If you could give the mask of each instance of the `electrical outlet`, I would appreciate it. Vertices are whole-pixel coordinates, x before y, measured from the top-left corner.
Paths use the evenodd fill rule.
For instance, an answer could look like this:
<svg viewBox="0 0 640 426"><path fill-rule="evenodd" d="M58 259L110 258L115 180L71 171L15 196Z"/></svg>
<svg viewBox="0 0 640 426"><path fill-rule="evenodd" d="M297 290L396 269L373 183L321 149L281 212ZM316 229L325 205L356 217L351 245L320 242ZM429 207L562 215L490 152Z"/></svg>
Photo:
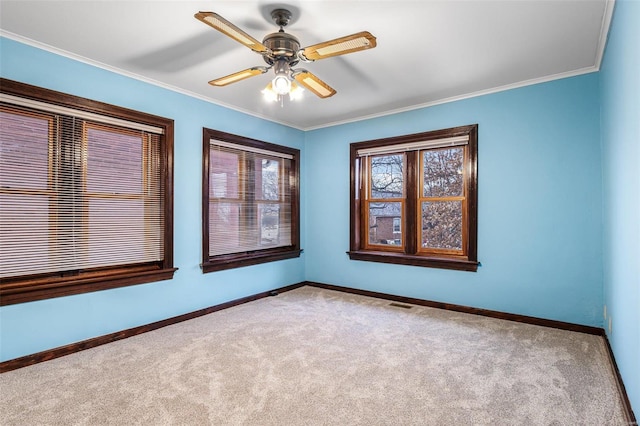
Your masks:
<svg viewBox="0 0 640 426"><path fill-rule="evenodd" d="M605 322L607 319L607 306L605 303L603 311L603 315Z"/></svg>
<svg viewBox="0 0 640 426"><path fill-rule="evenodd" d="M612 319L613 318L609 317L608 328L609 334L613 333L612 332Z"/></svg>

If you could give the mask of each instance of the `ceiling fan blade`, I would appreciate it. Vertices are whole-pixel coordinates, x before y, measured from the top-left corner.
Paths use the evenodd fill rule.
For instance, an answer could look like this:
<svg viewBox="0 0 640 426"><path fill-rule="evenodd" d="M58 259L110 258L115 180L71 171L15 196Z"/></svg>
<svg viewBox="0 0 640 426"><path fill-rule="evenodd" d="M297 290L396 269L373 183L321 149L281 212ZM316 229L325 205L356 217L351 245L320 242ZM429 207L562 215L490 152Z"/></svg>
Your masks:
<svg viewBox="0 0 640 426"><path fill-rule="evenodd" d="M229 84L234 83L253 76L258 75L265 73L269 69L266 67L253 67L217 79L209 81L209 84L220 87L225 86Z"/></svg>
<svg viewBox="0 0 640 426"><path fill-rule="evenodd" d="M301 50L302 54L306 59L311 61L355 52L376 47L376 38L370 32L365 31L306 47Z"/></svg>
<svg viewBox="0 0 640 426"><path fill-rule="evenodd" d="M308 71L304 70L298 70L291 75L298 83L306 88L321 98L327 98L333 96L336 92L336 91L316 76Z"/></svg>
<svg viewBox="0 0 640 426"><path fill-rule="evenodd" d="M199 20L228 36L256 52L261 53L267 52L269 49L257 40L245 32L216 13L210 12L200 12L193 15Z"/></svg>

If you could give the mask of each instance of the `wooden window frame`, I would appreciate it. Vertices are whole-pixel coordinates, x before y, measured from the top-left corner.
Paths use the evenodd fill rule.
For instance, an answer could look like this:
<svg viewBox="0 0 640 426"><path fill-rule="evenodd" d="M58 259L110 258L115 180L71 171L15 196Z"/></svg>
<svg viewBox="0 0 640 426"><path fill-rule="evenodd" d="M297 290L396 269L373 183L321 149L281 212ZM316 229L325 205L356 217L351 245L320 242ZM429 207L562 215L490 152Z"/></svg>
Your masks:
<svg viewBox="0 0 640 426"><path fill-rule="evenodd" d="M477 152L478 124L387 138L351 143L350 148L350 249L347 253L351 260L368 261L476 272L479 265L477 258L478 168ZM369 166L363 167L362 161L368 161L366 157L358 157L358 151L375 148L388 148L392 150L395 145L409 144L424 141L467 136L469 141L465 146L464 167L464 195L462 220L463 244L462 250L427 249L420 247L421 229L419 223L422 195L419 191L422 181L420 151L405 151L403 217L401 224L403 243L401 251L396 248L386 248L368 243L368 207L366 178L365 173Z"/></svg>
<svg viewBox="0 0 640 426"><path fill-rule="evenodd" d="M203 164L202 187L202 272L206 273L282 260L300 257L301 251L300 246L300 213L299 184L300 174L299 170L300 160L300 151L296 149L211 129L203 128ZM288 179L288 187L290 192L291 212L291 245L237 253L224 254L209 256L210 251L209 240L209 201L210 148L212 140L227 142L250 148L287 154L293 157L291 161L291 166L288 177L283 175L283 179ZM259 203L254 200L256 210Z"/></svg>
<svg viewBox="0 0 640 426"><path fill-rule="evenodd" d="M0 82L0 93L6 94L79 111L151 126L162 129L161 158L161 174L164 201L163 212L164 219L163 238L163 248L164 258L160 261L141 264L123 265L87 270L62 271L54 273L0 279L0 305L7 305L78 294L171 279L177 269L173 264L173 153L174 121L169 119L92 100L2 78Z"/></svg>

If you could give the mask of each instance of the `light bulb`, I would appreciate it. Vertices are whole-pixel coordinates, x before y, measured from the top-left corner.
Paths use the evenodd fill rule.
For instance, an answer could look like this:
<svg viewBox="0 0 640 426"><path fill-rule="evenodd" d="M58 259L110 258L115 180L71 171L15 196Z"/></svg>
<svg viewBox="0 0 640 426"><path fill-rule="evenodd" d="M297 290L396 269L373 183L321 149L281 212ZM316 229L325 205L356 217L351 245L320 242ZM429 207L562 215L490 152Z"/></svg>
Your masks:
<svg viewBox="0 0 640 426"><path fill-rule="evenodd" d="M276 75L272 82L273 89L277 94L282 95L288 94L291 88L291 82L286 75Z"/></svg>
<svg viewBox="0 0 640 426"><path fill-rule="evenodd" d="M302 99L304 90L303 88L293 82L292 81L291 90L289 93L289 99L293 101Z"/></svg>
<svg viewBox="0 0 640 426"><path fill-rule="evenodd" d="M266 88L261 91L265 100L270 102L274 102L278 100L278 94L277 94L273 91L272 86L270 83Z"/></svg>

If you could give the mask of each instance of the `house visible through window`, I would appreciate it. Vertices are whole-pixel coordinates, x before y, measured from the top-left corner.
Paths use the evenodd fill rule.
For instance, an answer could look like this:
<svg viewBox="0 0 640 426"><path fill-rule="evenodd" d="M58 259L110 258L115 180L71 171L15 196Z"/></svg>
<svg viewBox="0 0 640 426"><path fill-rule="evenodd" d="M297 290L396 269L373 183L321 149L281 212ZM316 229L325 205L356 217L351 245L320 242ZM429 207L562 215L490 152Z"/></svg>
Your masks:
<svg viewBox="0 0 640 426"><path fill-rule="evenodd" d="M203 202L203 271L208 272L299 256L299 205L298 184L299 150L211 130L204 129Z"/></svg>
<svg viewBox="0 0 640 426"><path fill-rule="evenodd" d="M172 202L169 159L172 142L168 136L172 129L172 121L150 115L147 123L132 121L128 110L3 80L0 116L0 290L3 305L171 278L174 270L172 263L171 208L166 204ZM27 90L30 98L20 96ZM34 93L40 95L40 99L32 99ZM99 114L109 109L109 116ZM145 117L140 113L135 113L135 118Z"/></svg>
<svg viewBox="0 0 640 426"><path fill-rule="evenodd" d="M351 169L353 186L351 192L351 247L349 253L351 259L476 271L477 266L477 125L473 125L392 138L361 142L351 144Z"/></svg>

